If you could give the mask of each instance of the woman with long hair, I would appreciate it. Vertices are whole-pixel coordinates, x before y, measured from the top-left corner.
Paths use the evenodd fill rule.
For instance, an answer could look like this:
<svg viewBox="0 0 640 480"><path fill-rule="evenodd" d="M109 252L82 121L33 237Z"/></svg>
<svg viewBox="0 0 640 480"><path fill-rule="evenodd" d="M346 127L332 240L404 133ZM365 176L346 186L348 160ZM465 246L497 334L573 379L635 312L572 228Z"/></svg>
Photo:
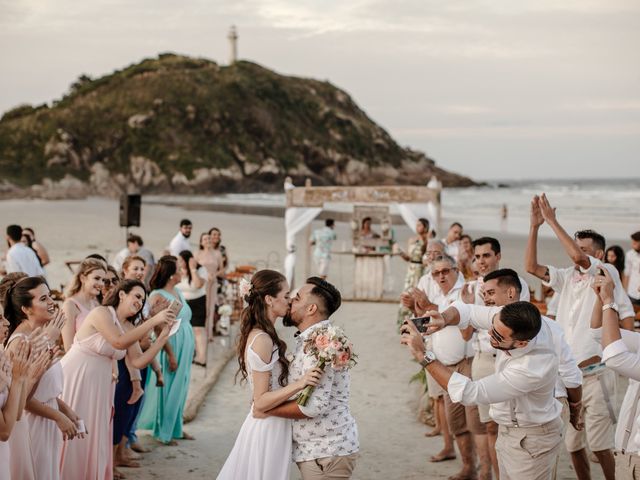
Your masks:
<svg viewBox="0 0 640 480"><path fill-rule="evenodd" d="M221 480L245 480L249 479L288 480L292 453L292 427L290 419L271 416L259 419L253 417L253 409L267 411L283 403L308 385L318 386L323 371L316 368L307 371L303 378L292 384L287 384L289 364L286 354L286 343L278 337L275 327L276 319L285 316L289 309L289 286L284 275L272 270L260 270L252 277L250 290L244 298L247 304L242 312L237 349L239 372L242 381L248 380L252 390L252 407L241 428L233 448L217 478Z"/></svg>
<svg viewBox="0 0 640 480"><path fill-rule="evenodd" d="M622 280L624 272L625 266L625 252L621 247L617 245L613 245L608 248L605 253L605 262L614 265L619 274Z"/></svg>
<svg viewBox="0 0 640 480"><path fill-rule="evenodd" d="M120 394L125 402L121 402L121 408L116 407L114 421L117 424L123 416L128 417L128 424L125 428L125 435L127 441L121 442L115 453L114 462L116 466L140 466L137 462L141 457L134 452L146 453L150 451L139 443L136 435L137 425L137 418L144 399L144 387L146 382L148 367L140 369L132 368L131 363L127 362L128 372L131 379L131 390L122 382L118 382L116 389L116 404ZM144 282L146 274L146 260L139 255L132 255L125 258L122 264L122 270L121 274L124 280L136 280ZM164 383L159 363L154 356L149 366L156 374L157 380L156 385L162 387ZM138 342L143 352L147 351L152 344L150 334ZM142 313L143 321L151 315L150 302L146 302ZM166 307L168 305L156 305L156 310ZM124 398L130 390L131 394L128 399ZM116 439L114 434L114 443Z"/></svg>
<svg viewBox="0 0 640 480"><path fill-rule="evenodd" d="M138 421L139 428L152 430L154 438L167 445L177 445L176 439L194 439L184 431L182 418L188 392L192 362L195 347L193 330L190 323L191 317L191 310L180 290L176 287L182 278L180 270L182 259L171 256L164 256L159 259L150 282L151 291L150 298L152 307L159 302L178 302L180 309L176 317L180 322L178 330L167 342L167 346L160 355L160 362L164 380L164 387L160 388L156 386L155 374L148 375L145 391L146 397Z"/></svg>
<svg viewBox="0 0 640 480"><path fill-rule="evenodd" d="M63 327L62 336L65 351L69 351L73 343L74 337L76 333L89 313L101 303L101 296L107 269L107 265L100 260L92 258L87 258L81 262L68 287L65 292L66 298L62 306L62 310L66 318L65 326Z"/></svg>
<svg viewBox="0 0 640 480"><path fill-rule="evenodd" d="M130 348L155 327L163 327L163 332L160 337L165 338L174 320L173 314L167 309L128 331L123 327L126 322L134 322L142 310L146 297L144 283L134 280L126 280L118 283L104 301L104 305L96 308L88 314L75 336L73 345L61 361L65 379L63 398L83 420L90 435L82 442L65 442L62 460L62 478L72 480L101 480L112 477L112 435L110 424L114 400L115 383L118 379L112 370L113 360L121 360ZM134 354L134 358L141 367L148 358Z"/></svg>
<svg viewBox="0 0 640 480"><path fill-rule="evenodd" d="M205 367L207 359L207 331L205 327L211 305L209 302L210 298L210 287L212 277L215 284L215 291L217 291L217 281L215 276L215 272L209 273L207 268L203 265L201 266L192 253L188 250L184 250L179 254L182 260L182 266L181 271L182 279L176 286L181 292L186 300L192 312L191 323L194 332L195 342L195 356L193 362L199 366ZM215 309L215 300L214 298L212 308Z"/></svg>
<svg viewBox="0 0 640 480"><path fill-rule="evenodd" d="M116 285L120 280L120 276L116 269L112 265L107 265L106 274L103 281L103 286L101 290L101 294L99 297L100 303L102 304L103 299L107 298L109 293Z"/></svg>
<svg viewBox="0 0 640 480"><path fill-rule="evenodd" d="M0 480L11 480L11 460L9 440L21 414L24 407L24 403L28 393L35 384L36 379L30 377L31 370L29 366L29 344L24 339L20 339L15 342L15 347L12 353L6 352L0 346L0 466ZM4 315L4 309L0 300L0 345L4 345L9 335L10 324Z"/></svg>
<svg viewBox="0 0 640 480"><path fill-rule="evenodd" d="M50 263L50 258L48 252L42 243L36 239L34 230L30 226L22 229L23 235L28 235L30 243L29 246L34 249L43 267Z"/></svg>
<svg viewBox="0 0 640 480"><path fill-rule="evenodd" d="M419 279L423 276L424 267L422 260L427 248L429 231L430 226L428 220L424 218L419 218L416 224L416 235L409 238L407 252L399 251L401 258L409 263L405 279L403 290L405 292L417 286ZM401 305L399 309L397 321L398 329L411 314L411 311Z"/></svg>
<svg viewBox="0 0 640 480"><path fill-rule="evenodd" d="M224 277L225 265L221 250L214 247L211 235L208 233L203 233L200 237L199 248L194 255L196 262L206 269L206 311L205 322L201 325L197 322L192 321L196 338L196 356L199 362L203 362L203 357L206 361L206 354L202 356L202 347L198 347L204 342L205 347L208 340L214 329L220 284L218 279Z"/></svg>
<svg viewBox="0 0 640 480"><path fill-rule="evenodd" d="M32 469L35 478L45 478L55 480L60 478L59 464L64 439L71 439L77 436L84 437L77 429L80 418L61 398L63 383L63 373L60 362L56 359L41 377L33 394L27 399L25 420L28 425L30 455L23 451L23 459L32 458L32 465L22 465L18 470L12 468L14 476L23 478L24 473ZM46 329L47 340L52 346L58 340L64 317L51 297L49 288L43 277L26 277L13 282L5 292L4 302L6 316L10 324L10 341L21 337L27 339L38 329ZM13 343L9 343L8 350L13 350Z"/></svg>

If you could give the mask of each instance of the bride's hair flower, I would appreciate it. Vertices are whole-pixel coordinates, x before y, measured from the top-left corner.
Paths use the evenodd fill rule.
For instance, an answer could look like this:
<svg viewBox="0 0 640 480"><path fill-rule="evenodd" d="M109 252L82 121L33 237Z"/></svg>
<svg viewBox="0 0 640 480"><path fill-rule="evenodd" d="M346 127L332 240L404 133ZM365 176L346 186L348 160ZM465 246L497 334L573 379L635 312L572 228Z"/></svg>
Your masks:
<svg viewBox="0 0 640 480"><path fill-rule="evenodd" d="M238 287L238 291L240 295L243 299L249 295L253 286L252 286L251 282L246 279L247 278L242 278L239 283Z"/></svg>

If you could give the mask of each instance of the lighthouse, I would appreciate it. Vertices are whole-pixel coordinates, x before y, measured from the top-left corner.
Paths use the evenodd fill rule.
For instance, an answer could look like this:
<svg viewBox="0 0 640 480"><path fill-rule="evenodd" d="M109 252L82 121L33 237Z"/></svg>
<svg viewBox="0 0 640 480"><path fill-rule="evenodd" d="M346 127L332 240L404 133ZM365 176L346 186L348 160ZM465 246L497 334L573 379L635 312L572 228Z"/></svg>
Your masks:
<svg viewBox="0 0 640 480"><path fill-rule="evenodd" d="M237 45L238 37L237 30L235 26L231 26L229 31L228 38L230 42L230 65L233 65L237 60Z"/></svg>

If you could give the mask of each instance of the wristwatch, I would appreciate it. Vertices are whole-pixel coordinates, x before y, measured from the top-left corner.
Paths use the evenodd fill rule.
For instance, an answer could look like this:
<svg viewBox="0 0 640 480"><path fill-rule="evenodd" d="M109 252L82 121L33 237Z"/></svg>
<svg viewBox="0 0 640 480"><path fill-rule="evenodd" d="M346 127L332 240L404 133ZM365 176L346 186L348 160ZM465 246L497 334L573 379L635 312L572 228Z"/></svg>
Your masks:
<svg viewBox="0 0 640 480"><path fill-rule="evenodd" d="M607 309L611 309L615 311L617 313L619 313L619 308L617 304L615 303L609 303L604 305L603 304L602 310L603 312L607 310Z"/></svg>
<svg viewBox="0 0 640 480"><path fill-rule="evenodd" d="M425 368L431 363L436 360L436 356L434 352L432 351L426 351L423 359L419 362L423 368Z"/></svg>

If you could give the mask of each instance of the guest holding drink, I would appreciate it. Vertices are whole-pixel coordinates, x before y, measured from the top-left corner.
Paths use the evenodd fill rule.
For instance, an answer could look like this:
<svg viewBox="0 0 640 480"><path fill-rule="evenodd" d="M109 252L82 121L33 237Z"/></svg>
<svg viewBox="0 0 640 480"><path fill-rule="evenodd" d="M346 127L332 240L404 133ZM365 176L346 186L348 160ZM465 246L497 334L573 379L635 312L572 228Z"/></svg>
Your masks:
<svg viewBox="0 0 640 480"><path fill-rule="evenodd" d="M146 335L154 327L168 327L175 319L170 311L166 310L127 332L122 325L126 322L134 320L139 316L145 301L146 293L143 283L133 280L127 280L118 283L105 300L104 305L96 308L89 313L75 336L73 345L61 361L65 379L63 398L83 420L90 435L82 442L65 442L62 458L62 477L66 480L100 480L112 477L112 433L110 427L115 386L118 376L112 373L112 360L120 360L125 356L126 350Z"/></svg>
<svg viewBox="0 0 640 480"><path fill-rule="evenodd" d="M194 334L190 323L191 317L191 310L180 290L175 287L183 279L179 268L185 268L183 259L172 256L164 256L159 259L150 283L153 290L150 295L152 308L158 302L167 301L182 304L176 318L180 321L179 330L167 341L167 348L160 355L160 361L165 383L163 389L156 386L155 374L150 374L146 386L146 397L138 422L139 428L152 430L154 438L167 445L177 445L176 439L194 439L183 430L182 416L187 396L194 350Z"/></svg>
<svg viewBox="0 0 640 480"><path fill-rule="evenodd" d="M99 295L101 295L107 270L107 265L103 262L97 259L91 258L87 258L80 264L67 289L66 294L66 299L62 306L62 310L66 318L66 321L62 331L62 338L65 351L69 351L73 343L74 337L90 311L100 305Z"/></svg>

